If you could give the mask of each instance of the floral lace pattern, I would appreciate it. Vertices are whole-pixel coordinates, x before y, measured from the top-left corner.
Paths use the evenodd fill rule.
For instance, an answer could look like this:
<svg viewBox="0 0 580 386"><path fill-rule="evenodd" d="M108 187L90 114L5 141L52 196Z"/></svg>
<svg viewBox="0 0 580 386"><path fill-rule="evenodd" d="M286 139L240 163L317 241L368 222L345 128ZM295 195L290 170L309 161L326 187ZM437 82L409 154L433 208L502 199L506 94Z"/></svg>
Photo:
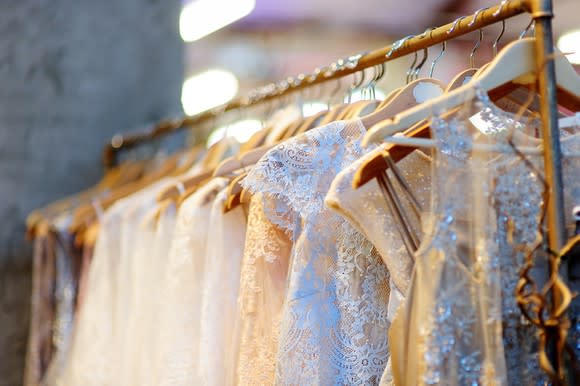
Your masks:
<svg viewBox="0 0 580 386"><path fill-rule="evenodd" d="M473 141L488 143L501 137L501 130L492 131L490 135L471 134L466 121L472 113L471 105L451 117L433 119L431 125L433 136L438 143L432 199L431 218L426 221L426 234L416 255L415 279L407 303L408 310L398 317L406 318L408 329L405 347L406 352L397 354L407 359L401 382L406 385L506 385L505 366L501 337L501 308L499 286L500 275L498 263L492 258L495 244L495 216L490 204L492 180L495 174L488 161L489 154L480 154L474 150ZM486 111L479 101L474 106L478 112Z"/></svg>
<svg viewBox="0 0 580 386"><path fill-rule="evenodd" d="M307 132L272 149L260 160L244 181L244 186L253 192L262 192L264 196L275 200L276 204L267 206L266 214L273 223L281 217L287 219L285 230L294 241L287 291L284 305L276 364L276 384L285 385L326 384L378 384L388 358L387 317L389 290L389 274L372 244L345 220L324 206L324 198L337 173L364 154L359 144L365 129L359 121L337 122Z"/></svg>
<svg viewBox="0 0 580 386"><path fill-rule="evenodd" d="M579 176L580 164L580 158L576 155L580 153L580 133L576 127L576 133L561 140L563 154L562 165L564 185L564 198L566 221L569 231L569 236L573 235L575 224L572 214L574 207L580 205L580 180ZM572 301L569 311L569 316L571 323L571 327L569 333L569 342L575 352L576 358L580 358L580 296L576 296ZM569 287L573 292L580 293L580 267L579 269L580 262L571 262L570 273L570 280Z"/></svg>
<svg viewBox="0 0 580 386"><path fill-rule="evenodd" d="M494 186L494 206L497 213L497 250L496 259L501 271L503 338L508 379L510 383L518 382L531 385L543 385L547 379L545 374L539 366L537 349L536 328L523 317L517 303L515 296L520 270L524 262L526 251L530 251L537 246L540 240L538 229L543 203L543 187L539 178L523 161L519 160L499 167Z"/></svg>
<svg viewBox="0 0 580 386"><path fill-rule="evenodd" d="M241 270L238 304L238 315L235 328L237 339L238 355L235 373L227 377L235 380L234 384L245 385L267 385L274 384L275 369L279 330L283 302L286 289L286 280L290 254L292 244L284 231L269 221L264 211L264 207L269 198L257 194L252 197L249 210L247 230Z"/></svg>
<svg viewBox="0 0 580 386"><path fill-rule="evenodd" d="M523 317L514 296L519 278L519 271L524 261L525 254L531 251L541 243L543 237L537 232L542 215L544 186L537 172L542 170L543 159L528 159L535 169L520 159L498 164L493 193L494 207L497 214L497 262L501 269L502 309L503 325L503 339L509 384L518 383L533 385L545 385L549 378L539 366L537 329ZM564 179L566 183L564 190L566 213L570 213L575 202L580 202L580 180L574 176L580 168L578 158L567 157L567 154L580 150L579 135L566 137L562 131L562 143L563 155L562 162ZM545 279L546 266L542 264L543 259L537 255L535 268L532 272L540 285ZM534 122L525 129L534 132L538 126ZM578 312L571 311L571 318L577 317Z"/></svg>
<svg viewBox="0 0 580 386"><path fill-rule="evenodd" d="M414 261L407 251L399 233L393 230L397 227L396 221L389 209L376 179L372 180L355 190L352 185L354 175L361 165L375 156L377 152L382 152L383 148L377 148L364 156L338 174L333 182L325 200L327 205L350 222L352 226L359 230L375 246L387 268L390 275L391 283L387 318L390 324L403 300L410 283ZM397 166L402 176L414 193L424 212L428 212L431 185L430 158L423 153L417 150L398 162ZM381 385L389 385L393 384L391 365L391 357L381 377ZM420 222L410 224L416 233L420 234ZM412 212L410 203L406 200L402 203L407 211ZM397 188L398 197L403 197L402 192ZM391 175L391 169L387 171Z"/></svg>
<svg viewBox="0 0 580 386"><path fill-rule="evenodd" d="M350 222L353 226L367 237L377 249L389 271L390 276L400 294L406 293L410 280L414 263L412 257L408 254L398 233L392 231L396 226L394 217L389 211L384 197L376 180L372 180L357 189L352 188L353 177L360 166L384 149L378 148L361 158L338 174L334 180L326 197L325 201L328 207L334 210ZM429 157L420 151L415 151L405 158L398 162L397 166L403 177L417 198L422 207L424 212L428 212L431 184L431 170ZM417 222L410 225L417 234L421 233L421 224ZM413 212L410 204L406 199L403 203L405 210ZM400 198L403 196L398 184L396 188ZM387 173L392 176L390 169Z"/></svg>

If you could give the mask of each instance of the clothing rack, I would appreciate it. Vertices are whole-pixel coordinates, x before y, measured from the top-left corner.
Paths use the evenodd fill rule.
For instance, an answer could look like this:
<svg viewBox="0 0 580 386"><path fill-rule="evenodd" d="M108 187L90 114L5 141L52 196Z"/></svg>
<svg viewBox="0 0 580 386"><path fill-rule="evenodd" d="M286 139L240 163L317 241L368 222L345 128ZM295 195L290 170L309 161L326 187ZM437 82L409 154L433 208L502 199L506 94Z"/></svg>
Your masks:
<svg viewBox="0 0 580 386"><path fill-rule="evenodd" d="M419 35L409 36L390 45L367 53L354 55L317 69L310 74L301 74L254 90L244 97L239 97L216 109L193 116L174 119L164 120L146 132L132 135L116 135L104 151L104 160L107 167L113 166L120 150L132 148L142 143L157 139L171 133L198 125L226 112L253 106L288 95L294 92L347 76L455 38L523 13L529 13L535 24L536 59L538 71L538 83L540 111L543 131L545 178L549 187L549 199L547 203L547 219L549 248L556 254L566 243L565 218L563 196L563 183L561 165L561 148L559 138L556 92L555 69L553 58L554 48L552 29L553 8L551 0L503 0L501 4L481 10L470 16L461 17L450 23L436 28L430 29ZM558 359L553 347L551 360L556 368ZM566 280L565 270L561 270L560 275Z"/></svg>

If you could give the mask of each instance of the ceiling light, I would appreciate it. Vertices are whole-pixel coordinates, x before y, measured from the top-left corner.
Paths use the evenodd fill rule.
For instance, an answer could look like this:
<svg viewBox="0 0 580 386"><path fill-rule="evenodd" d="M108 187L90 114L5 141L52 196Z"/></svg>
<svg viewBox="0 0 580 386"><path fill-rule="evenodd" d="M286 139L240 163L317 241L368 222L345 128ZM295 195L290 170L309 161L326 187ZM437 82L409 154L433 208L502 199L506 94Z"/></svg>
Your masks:
<svg viewBox="0 0 580 386"><path fill-rule="evenodd" d="M238 91L238 81L234 74L228 71L217 69L212 69L189 78L183 83L181 99L183 108L186 114L190 115L194 115L199 113L221 105L229 101L235 97Z"/></svg>
<svg viewBox="0 0 580 386"><path fill-rule="evenodd" d="M220 29L242 18L250 13L255 8L255 0L196 0L184 6L181 12L179 23L180 34L183 40L187 42L195 41Z"/></svg>
<svg viewBox="0 0 580 386"><path fill-rule="evenodd" d="M557 44L558 48L561 52L570 55L566 55L567 59L572 63L576 64L580 64L580 29L570 31L563 34L558 40Z"/></svg>

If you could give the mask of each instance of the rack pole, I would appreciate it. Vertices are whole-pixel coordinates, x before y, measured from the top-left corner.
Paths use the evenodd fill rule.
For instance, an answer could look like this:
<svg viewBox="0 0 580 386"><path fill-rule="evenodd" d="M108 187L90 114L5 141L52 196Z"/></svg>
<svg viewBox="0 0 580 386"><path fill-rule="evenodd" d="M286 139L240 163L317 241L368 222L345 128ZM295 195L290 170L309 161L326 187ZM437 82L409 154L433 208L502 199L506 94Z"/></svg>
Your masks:
<svg viewBox="0 0 580 386"><path fill-rule="evenodd" d="M561 166L561 147L559 137L557 100L556 93L555 65L553 59L554 51L551 20L552 16L552 0L537 0L539 10L533 9L532 16L535 21L537 64L539 70L538 79L540 94L540 111L542 118L544 149L545 147L544 158L546 179L550 186L550 198L548 204L548 231L550 247L554 251L559 251L564 245L566 241L566 234L563 195L563 180Z"/></svg>
<svg viewBox="0 0 580 386"><path fill-rule="evenodd" d="M475 18L472 14L419 35L412 36L376 50L338 61L328 66L317 69L311 74L304 74L284 80L250 92L247 96L237 98L215 110L220 113L256 105L307 88L333 80L341 78L438 44L480 29L495 23L523 13L530 11L529 2L525 0L514 0L505 2L480 12ZM123 136L117 134L104 150L104 164L109 167L115 164L116 154L122 149L130 148L152 139L160 137L178 130L193 126L215 117L215 111L208 111L195 116L163 121L147 132Z"/></svg>
<svg viewBox="0 0 580 386"><path fill-rule="evenodd" d="M566 234L563 192L563 181L561 163L561 149L558 122L558 116L555 65L553 58L554 48L552 27L553 9L551 0L530 0L531 15L535 22L536 54L538 72L538 84L540 95L540 109L542 124L544 147L544 160L545 178L547 182L549 191L547 206L548 243L551 253L559 253L566 241ZM555 385L564 384L571 373L566 370L564 374L560 373L566 366L558 352L558 337L556 332L552 331L549 337L548 355L552 365L559 377L564 376ZM566 283L567 279L567 271L566 266L561 265L558 274ZM552 292L552 299L553 303L559 303L558 294ZM549 272L550 276L555 272Z"/></svg>

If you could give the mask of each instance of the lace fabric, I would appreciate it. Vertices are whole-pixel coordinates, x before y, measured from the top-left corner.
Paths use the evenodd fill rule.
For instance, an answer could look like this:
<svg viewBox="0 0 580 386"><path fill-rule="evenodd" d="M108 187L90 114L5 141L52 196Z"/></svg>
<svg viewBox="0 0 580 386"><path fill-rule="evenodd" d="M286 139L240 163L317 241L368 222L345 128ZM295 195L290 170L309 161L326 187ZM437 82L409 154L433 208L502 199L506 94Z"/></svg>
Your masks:
<svg viewBox="0 0 580 386"><path fill-rule="evenodd" d="M405 377L398 382L405 385L426 385L435 384L458 385L469 384L496 385L507 384L502 335L502 277L500 256L497 249L497 220L493 205L494 193L493 189L494 179L500 175L498 166L515 160L514 154L498 157L474 150L473 143L494 144L507 144L507 129L513 127L514 122L505 120L504 116L491 114L485 99L478 96L474 103L467 104L458 112L444 119L434 118L431 127L438 146L434 167L431 216L425 223L425 236L416 257L415 274L404 312L396 316L403 320L394 322L400 334L400 326L408 326L402 343L392 345L398 349L402 348L407 352L392 355L407 359L399 376ZM469 128L470 120L477 112L486 129L482 134ZM401 339L392 333L393 339Z"/></svg>
<svg viewBox="0 0 580 386"><path fill-rule="evenodd" d="M331 208L346 219L370 241L377 249L390 274L390 293L387 317L390 324L403 300L410 283L414 262L412 258L407 251L400 236L396 229L395 219L389 210L376 179L355 190L352 186L354 176L359 167L378 153L382 152L382 148L377 148L361 158L338 174L333 182L325 200L327 206ZM428 213L429 199L431 186L430 163L430 157L419 151L415 151L398 163L399 170L418 200L424 211ZM390 358L381 379L381 385L389 385L393 384L391 365L392 358ZM420 235L421 227L418 222L411 225L414 231ZM404 209L412 211L409 201L404 201ZM403 197L402 192L398 189L399 197ZM388 170L390 176L392 171Z"/></svg>
<svg viewBox="0 0 580 386"><path fill-rule="evenodd" d="M544 385L549 380L544 371L539 367L537 328L523 317L514 296L519 279L519 273L524 261L525 255L531 252L543 242L539 229L544 204L543 195L545 190L540 173L543 169L543 157L527 157L525 162L519 157L503 162L498 162L493 185L492 199L497 218L496 242L495 263L500 265L501 275L503 335L508 381L509 385L518 382L531 385ZM578 135L566 137L565 132L561 132L563 153L562 164L565 181L570 182L564 188L565 204L569 214L575 201L580 202L578 178L575 178L573 165L576 161L576 172L579 165L577 160L566 155L580 149ZM547 261L545 256L537 252L534 256L534 266L531 273L538 285L542 286L546 282ZM519 126L519 130L530 132L539 131L539 121L529 121L525 127ZM513 120L513 116L503 113L504 120ZM498 117L498 111L489 106L486 111L491 111ZM573 199L575 188L577 196ZM576 313L571 312L572 319Z"/></svg>
<svg viewBox="0 0 580 386"><path fill-rule="evenodd" d="M219 192L213 203L210 214L208 228L210 232L207 242L204 266L205 270L205 277L201 304L200 325L199 364L201 383L206 386L214 385L218 386L234 384L232 377L233 369L237 352L234 331L237 312L237 299L239 291L241 268L246 232L246 218L244 207L240 206L227 213L223 213L223 207L227 197L227 188Z"/></svg>
<svg viewBox="0 0 580 386"><path fill-rule="evenodd" d="M263 193L270 205L265 205L265 213L269 220L283 229L294 242L283 313L276 362L276 384L300 385L313 384L378 384L388 359L387 320L389 289L389 274L372 244L345 220L324 206L324 198L337 173L364 154L359 143L365 130L359 121L333 123L313 130L283 143L268 152L248 175L242 184L251 191Z"/></svg>
<svg viewBox="0 0 580 386"><path fill-rule="evenodd" d="M564 138L561 140L563 156L562 163L564 186L564 193L565 215L568 217L566 223L569 230L568 235L573 236L575 229L575 221L572 215L574 208L580 204L580 158L576 155L580 153L580 128L576 127L574 134ZM576 356L577 360L580 358L580 296L576 296L572 301L569 311L569 316L571 323L568 340ZM580 261L569 261L569 286L572 291L576 293L580 293Z"/></svg>
<svg viewBox="0 0 580 386"><path fill-rule="evenodd" d="M396 231L395 219L389 211L384 197L376 180L373 179L363 186L357 189L352 188L352 183L355 173L367 160L372 158L378 153L382 152L383 148L378 148L361 158L338 174L334 180L325 199L326 205L345 218L373 244L377 249L389 271L390 275L395 287L391 287L391 291L396 290L401 294L406 293L410 280L414 263L412 258L407 252L399 235ZM398 163L398 167L409 186L416 196L424 211L428 212L431 185L430 164L430 158L425 154L419 151L415 151ZM418 235L421 231L421 223L415 223L411 225ZM412 212L410 203L406 199L403 205L407 211ZM403 196L401 190L397 189L399 196ZM387 173L392 176L390 169Z"/></svg>
<svg viewBox="0 0 580 386"><path fill-rule="evenodd" d="M241 268L238 302L238 313L235 324L234 342L231 349L234 357L235 368L227 377L234 380L225 384L255 385L267 385L274 384L276 359L281 315L285 293L290 254L292 243L285 232L267 219L264 209L270 199L259 193L253 196L250 203L245 244Z"/></svg>

